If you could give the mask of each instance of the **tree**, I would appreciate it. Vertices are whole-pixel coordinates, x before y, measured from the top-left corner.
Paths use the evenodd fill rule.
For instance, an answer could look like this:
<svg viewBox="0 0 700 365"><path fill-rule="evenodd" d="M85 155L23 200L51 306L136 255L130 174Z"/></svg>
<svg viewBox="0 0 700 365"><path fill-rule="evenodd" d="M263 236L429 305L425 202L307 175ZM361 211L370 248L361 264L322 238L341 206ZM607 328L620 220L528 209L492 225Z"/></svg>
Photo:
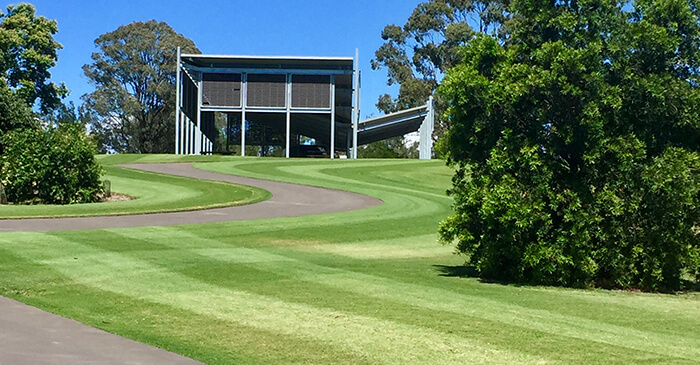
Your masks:
<svg viewBox="0 0 700 365"><path fill-rule="evenodd" d="M182 35L175 32L168 24L152 20L147 22L136 22L123 26L112 32L102 35L94 42L100 51L92 55L93 62L83 67L86 76L97 87L94 92L84 95L83 99L91 127L103 144L100 149L121 152L148 153L172 152L174 148L174 125L176 54L177 47L181 47L184 53L200 53L193 42Z"/></svg>
<svg viewBox="0 0 700 365"><path fill-rule="evenodd" d="M58 30L56 21L49 20L42 16L35 16L35 8L30 4L22 3L16 6L10 5L7 9L7 14L0 13L0 76L5 84L0 86L1 90L8 87L12 90L14 96L31 108L38 100L41 112L47 112L59 105L61 100L68 92L64 84L58 85L48 81L51 77L49 69L55 65L58 59L57 50L62 48L61 44L54 40L53 36ZM1 91L4 95L7 91Z"/></svg>
<svg viewBox="0 0 700 365"><path fill-rule="evenodd" d="M635 287L650 290L676 290L682 287L682 275L700 273L700 11L693 0L636 0L632 3L610 0L547 1L543 0L521 0L510 3L507 11L515 16L506 26L504 39L480 34L462 49L463 62L449 71L439 91L450 107L445 114L451 126L445 137L449 164L456 169L450 194L455 198L455 214L442 222L440 232L442 242L453 242L484 277L510 281L573 286Z"/></svg>
<svg viewBox="0 0 700 365"><path fill-rule="evenodd" d="M457 49L464 45L478 33L498 34L502 24L507 18L504 8L505 0L429 0L419 4L403 26L387 25L382 32L382 38L386 41L375 53L375 57L371 63L374 70L385 68L388 76L387 85L400 85L397 98L386 93L378 98L377 108L386 113L390 113L423 105L436 89L444 72L461 61L461 56ZM442 119L438 117L436 121L435 135L439 138L444 132L445 126ZM436 101L439 110L441 103L438 97Z"/></svg>

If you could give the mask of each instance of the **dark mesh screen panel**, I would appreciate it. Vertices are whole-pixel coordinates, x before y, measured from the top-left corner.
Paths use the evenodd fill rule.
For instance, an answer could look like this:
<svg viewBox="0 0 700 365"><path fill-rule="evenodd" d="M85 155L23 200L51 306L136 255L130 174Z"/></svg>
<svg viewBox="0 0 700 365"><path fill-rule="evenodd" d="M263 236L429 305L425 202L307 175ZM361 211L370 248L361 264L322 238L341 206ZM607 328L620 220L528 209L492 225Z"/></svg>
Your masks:
<svg viewBox="0 0 700 365"><path fill-rule="evenodd" d="M212 141L216 138L215 116L214 112L201 112L201 128L204 135ZM206 152L211 152L210 150Z"/></svg>
<svg viewBox="0 0 700 365"><path fill-rule="evenodd" d="M203 96L202 105L239 107L241 98L241 74L204 73L203 76L202 86Z"/></svg>
<svg viewBox="0 0 700 365"><path fill-rule="evenodd" d="M198 89L195 83L183 72L181 75L182 85L182 104L181 106L183 111L191 121L196 121L197 114L198 94Z"/></svg>
<svg viewBox="0 0 700 365"><path fill-rule="evenodd" d="M256 107L275 107L284 108L286 105L286 75L265 75L249 74L247 80L247 106Z"/></svg>
<svg viewBox="0 0 700 365"><path fill-rule="evenodd" d="M330 108L330 76L316 75L292 75L292 107L297 108Z"/></svg>

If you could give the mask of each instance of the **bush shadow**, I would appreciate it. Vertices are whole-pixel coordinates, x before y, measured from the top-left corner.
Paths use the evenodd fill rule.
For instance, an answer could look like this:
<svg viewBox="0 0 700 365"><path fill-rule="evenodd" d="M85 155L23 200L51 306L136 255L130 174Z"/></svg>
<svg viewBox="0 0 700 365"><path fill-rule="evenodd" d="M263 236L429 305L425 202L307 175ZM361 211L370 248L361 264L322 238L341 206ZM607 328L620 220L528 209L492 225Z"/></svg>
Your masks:
<svg viewBox="0 0 700 365"><path fill-rule="evenodd" d="M529 283L525 283L514 281L502 280L480 277L479 273L475 266L471 265L459 265L455 266L443 265L432 265L438 272L440 277L448 277L471 278L477 279L483 283L518 286L532 286L534 287L541 286L544 284ZM681 289L678 291L651 291L652 293L673 294L696 293L700 293L700 281L696 282L688 280L682 280ZM630 288L618 288L610 286L598 286L599 289L638 292L645 292L641 290ZM548 285L554 287L561 287L554 285Z"/></svg>
<svg viewBox="0 0 700 365"><path fill-rule="evenodd" d="M440 274L438 275L445 277L460 277L479 278L479 274L475 266L465 265L452 266L444 265L432 265Z"/></svg>
<svg viewBox="0 0 700 365"><path fill-rule="evenodd" d="M477 279L479 282L491 284L510 285L519 286L528 285L519 282L495 279L493 278L485 278L480 276L478 271L474 265L459 265L455 266L441 265L433 265L434 268L440 273L439 276L446 277L472 278Z"/></svg>

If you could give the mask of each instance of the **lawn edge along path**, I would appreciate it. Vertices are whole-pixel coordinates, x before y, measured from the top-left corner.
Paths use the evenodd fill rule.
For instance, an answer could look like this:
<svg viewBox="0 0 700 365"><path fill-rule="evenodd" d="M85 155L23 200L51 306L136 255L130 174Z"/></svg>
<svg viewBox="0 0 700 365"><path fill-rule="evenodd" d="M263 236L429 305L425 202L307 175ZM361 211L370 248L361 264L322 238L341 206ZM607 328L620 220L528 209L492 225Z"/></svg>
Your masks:
<svg viewBox="0 0 700 365"><path fill-rule="evenodd" d="M206 180L221 181L263 189L271 193L272 197L264 201L247 205L192 211L127 215L60 218L38 218L6 219L0 220L0 232L30 231L34 232L72 230L98 229L208 223L298 216L338 212L369 208L381 205L383 201L369 196L345 191L243 177L201 170L193 167L191 163L160 163L156 164L125 164L120 166L139 170Z"/></svg>
<svg viewBox="0 0 700 365"><path fill-rule="evenodd" d="M136 200L112 202L60 205L8 205L0 206L0 220L19 219L64 218L132 215L201 210L251 204L270 199L271 193L265 190L221 181L203 180L181 176L161 174L130 168L119 165L109 165L105 167L107 173L105 177L113 182L112 186L116 192L135 197ZM200 185L194 187L199 181Z"/></svg>

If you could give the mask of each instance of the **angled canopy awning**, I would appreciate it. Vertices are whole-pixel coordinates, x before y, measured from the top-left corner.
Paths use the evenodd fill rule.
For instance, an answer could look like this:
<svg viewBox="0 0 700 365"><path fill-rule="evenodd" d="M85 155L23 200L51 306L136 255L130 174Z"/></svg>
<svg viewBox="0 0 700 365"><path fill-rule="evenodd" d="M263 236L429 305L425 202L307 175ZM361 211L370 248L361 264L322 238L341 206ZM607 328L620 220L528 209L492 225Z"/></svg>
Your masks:
<svg viewBox="0 0 700 365"><path fill-rule="evenodd" d="M358 143L362 145L394 137L402 136L408 133L419 131L420 135L419 145L420 145L420 159L429 159L432 149L432 136L434 125L434 113L432 96L426 105L421 106L365 120L358 123Z"/></svg>
<svg viewBox="0 0 700 365"><path fill-rule="evenodd" d="M414 132L418 130L428 114L428 104L418 107L369 119L359 122L358 129L358 143L362 145L398 136L402 136L408 133Z"/></svg>

